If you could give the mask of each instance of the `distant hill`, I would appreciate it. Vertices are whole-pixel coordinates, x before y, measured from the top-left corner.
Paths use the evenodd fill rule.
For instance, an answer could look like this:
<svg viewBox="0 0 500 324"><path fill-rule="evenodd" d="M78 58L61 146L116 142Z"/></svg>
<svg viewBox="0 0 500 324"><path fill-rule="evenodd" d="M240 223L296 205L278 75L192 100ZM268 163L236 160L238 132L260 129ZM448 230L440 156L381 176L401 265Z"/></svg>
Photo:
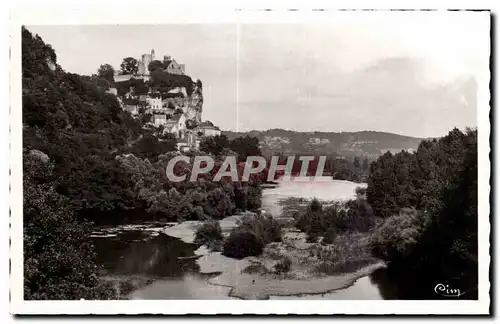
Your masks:
<svg viewBox="0 0 500 324"><path fill-rule="evenodd" d="M383 132L371 131L347 132L301 132L278 129L272 129L264 131L236 132L228 131L222 131L229 139L247 135L259 138L262 150L265 155L282 153L287 154L304 154L308 153L346 156L352 156L356 155L374 158L382 154L387 151L416 150L419 144L423 139L419 138Z"/></svg>

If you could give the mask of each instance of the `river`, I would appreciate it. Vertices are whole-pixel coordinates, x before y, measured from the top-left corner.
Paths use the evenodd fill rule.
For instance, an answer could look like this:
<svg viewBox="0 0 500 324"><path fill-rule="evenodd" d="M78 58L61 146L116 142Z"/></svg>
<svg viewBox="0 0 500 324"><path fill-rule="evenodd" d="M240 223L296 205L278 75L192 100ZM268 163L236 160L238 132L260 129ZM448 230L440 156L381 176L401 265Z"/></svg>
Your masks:
<svg viewBox="0 0 500 324"><path fill-rule="evenodd" d="M199 270L203 260L186 260L179 262L178 257L193 256L197 247L182 240L165 234L165 229L174 224L152 222L139 225L126 225L114 227L103 227L93 233L92 238L96 247L98 263L104 268L104 278L112 280L126 280L136 282L126 293L126 298L133 299L236 299L229 296L231 288L210 283L208 281L221 274ZM263 189L263 209L275 215L280 215L280 207L277 202L281 199L290 197L317 198L325 200L344 200L354 197L354 190L360 184L323 178L323 181L307 182L280 182L276 187ZM392 285L388 279L384 269L378 269L369 275L359 278L345 288L320 294L295 294L291 296L266 296L270 299L368 299L375 300L395 298Z"/></svg>

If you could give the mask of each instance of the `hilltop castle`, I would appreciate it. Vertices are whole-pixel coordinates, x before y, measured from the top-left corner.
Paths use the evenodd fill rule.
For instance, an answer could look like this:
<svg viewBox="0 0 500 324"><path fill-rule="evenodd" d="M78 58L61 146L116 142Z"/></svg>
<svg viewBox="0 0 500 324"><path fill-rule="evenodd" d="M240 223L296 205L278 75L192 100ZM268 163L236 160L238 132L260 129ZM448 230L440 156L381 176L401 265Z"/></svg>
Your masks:
<svg viewBox="0 0 500 324"><path fill-rule="evenodd" d="M128 81L132 78L142 79L148 82L150 73L149 68L150 63L156 60L155 54L155 50L153 48L150 53L142 54L140 59L138 59L138 69L136 75L128 74L122 75L118 73L114 77L116 82ZM170 73L170 74L183 75L185 74L185 65L177 63L170 55L164 55L162 63L164 67L164 71Z"/></svg>
<svg viewBox="0 0 500 324"><path fill-rule="evenodd" d="M178 84L160 92L159 86L151 86L149 66L152 62L156 61L154 48L149 54L142 54L137 66L137 74L115 75L115 86L121 84L128 88L125 94L118 96L117 88L111 88L108 92L116 94L123 109L137 117L141 108L144 113L151 115L151 120L143 126L161 128L163 133L171 133L178 139L179 151L198 147L201 137L210 136L216 136L221 134L220 129L207 120L203 122L201 116L202 112L203 98L201 81L194 82L186 75L189 84ZM185 64L179 64L169 55L164 55L160 69L168 74L185 75ZM141 80L146 88L139 93L135 91L137 84L135 80Z"/></svg>
<svg viewBox="0 0 500 324"><path fill-rule="evenodd" d="M163 58L164 68L166 72L173 74L184 75L185 73L185 64L179 64L169 55L164 55ZM152 49L150 54L142 54L141 59L138 63L138 75L149 75L149 67L148 69L150 63L156 60L155 55L155 51L156 50Z"/></svg>

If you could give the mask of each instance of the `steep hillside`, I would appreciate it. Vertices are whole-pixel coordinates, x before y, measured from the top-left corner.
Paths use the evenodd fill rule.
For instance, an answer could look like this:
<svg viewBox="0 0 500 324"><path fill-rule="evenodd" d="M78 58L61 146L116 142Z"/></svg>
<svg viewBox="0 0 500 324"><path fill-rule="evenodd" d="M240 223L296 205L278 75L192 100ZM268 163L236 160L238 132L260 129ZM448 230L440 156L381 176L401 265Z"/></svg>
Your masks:
<svg viewBox="0 0 500 324"><path fill-rule="evenodd" d="M37 35L32 35L28 30L23 28L22 35L23 111L23 147L25 154L35 149L47 155L53 165L57 192L68 197L77 213L91 214L113 210L120 210L137 207L129 173L114 159L118 154L133 153L138 157L156 159L159 154L173 150L175 146L175 140L161 141L147 130L143 129L139 121L135 120L126 112L122 110L115 96L106 92L106 88L101 86L99 79L66 72L57 64L57 59L55 51Z"/></svg>
<svg viewBox="0 0 500 324"><path fill-rule="evenodd" d="M414 150L417 148L422 139L418 138L382 132L369 131L351 132L298 132L279 129L272 129L264 131L251 131L246 133L226 131L224 133L230 139L244 135L256 136L259 140L264 154L276 154L280 153L289 154L302 154L306 153L321 154L336 154L344 156L349 156L358 155L375 158L387 151Z"/></svg>

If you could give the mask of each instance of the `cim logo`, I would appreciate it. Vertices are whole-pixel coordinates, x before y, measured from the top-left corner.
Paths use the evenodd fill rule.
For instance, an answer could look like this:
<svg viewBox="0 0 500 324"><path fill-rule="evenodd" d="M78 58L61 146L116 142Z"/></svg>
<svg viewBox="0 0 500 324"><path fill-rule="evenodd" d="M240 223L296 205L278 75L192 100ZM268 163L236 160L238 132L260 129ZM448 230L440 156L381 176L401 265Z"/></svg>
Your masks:
<svg viewBox="0 0 500 324"><path fill-rule="evenodd" d="M434 287L434 291L438 294L442 296L449 297L453 297L457 298L465 294L465 292L461 292L460 289L452 288L449 287L449 285L445 285L441 283L439 283Z"/></svg>

